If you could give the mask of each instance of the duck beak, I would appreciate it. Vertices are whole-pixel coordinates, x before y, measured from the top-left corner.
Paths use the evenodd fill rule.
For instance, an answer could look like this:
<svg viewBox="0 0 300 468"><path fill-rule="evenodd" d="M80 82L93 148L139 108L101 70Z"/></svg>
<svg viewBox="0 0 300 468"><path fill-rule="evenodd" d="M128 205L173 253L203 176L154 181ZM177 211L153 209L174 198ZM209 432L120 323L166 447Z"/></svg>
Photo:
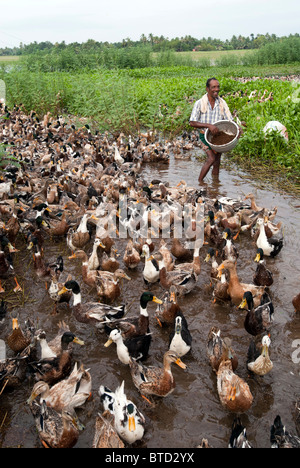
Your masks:
<svg viewBox="0 0 300 468"><path fill-rule="evenodd" d="M183 369L186 369L187 367L181 360L179 357L175 362L177 365Z"/></svg>
<svg viewBox="0 0 300 468"><path fill-rule="evenodd" d="M81 340L77 337L76 336L73 340L73 342L79 345L83 346L85 344L84 341Z"/></svg>
<svg viewBox="0 0 300 468"><path fill-rule="evenodd" d="M136 428L134 416L130 416L128 420L128 427L130 432L134 432Z"/></svg>
<svg viewBox="0 0 300 468"><path fill-rule="evenodd" d="M122 276L123 278L129 280L130 282L131 278L125 273L123 273Z"/></svg>
<svg viewBox="0 0 300 468"><path fill-rule="evenodd" d="M254 261L257 262L259 262L261 258L260 254L258 253L256 256Z"/></svg>
<svg viewBox="0 0 300 468"><path fill-rule="evenodd" d="M158 304L162 304L164 302L158 298L155 296L154 296L152 300L154 302Z"/></svg>
<svg viewBox="0 0 300 468"><path fill-rule="evenodd" d="M210 258L211 258L210 254L207 254L204 260L206 263L209 262Z"/></svg>
<svg viewBox="0 0 300 468"><path fill-rule="evenodd" d="M65 286L58 292L58 296L59 296L68 292L68 290Z"/></svg>
<svg viewBox="0 0 300 468"><path fill-rule="evenodd" d="M110 338L104 345L105 347L109 347L113 342L112 338L111 340Z"/></svg>
<svg viewBox="0 0 300 468"><path fill-rule="evenodd" d="M238 307L239 309L243 309L247 307L247 300L244 298Z"/></svg>
<svg viewBox="0 0 300 468"><path fill-rule="evenodd" d="M70 259L68 260L75 259L77 258L75 253L67 258Z"/></svg>
<svg viewBox="0 0 300 468"><path fill-rule="evenodd" d="M12 328L13 330L17 330L19 327L18 323L18 319L17 318L13 318L12 321Z"/></svg>
<svg viewBox="0 0 300 468"><path fill-rule="evenodd" d="M221 278L223 273L224 268L225 268L223 264L222 264L217 268L218 272L218 278Z"/></svg>
<svg viewBox="0 0 300 468"><path fill-rule="evenodd" d="M34 392L30 395L30 396L27 401L27 405L28 404L30 405L35 399L36 397L37 399L38 394Z"/></svg>
<svg viewBox="0 0 300 468"><path fill-rule="evenodd" d="M174 292L173 291L170 295L170 302L176 303L176 296Z"/></svg>
<svg viewBox="0 0 300 468"><path fill-rule="evenodd" d="M9 251L11 253L15 253L20 251L18 250L17 250L10 242L8 245Z"/></svg>
<svg viewBox="0 0 300 468"><path fill-rule="evenodd" d="M229 395L228 397L229 401L234 401L236 397L236 387L234 386L231 390Z"/></svg>

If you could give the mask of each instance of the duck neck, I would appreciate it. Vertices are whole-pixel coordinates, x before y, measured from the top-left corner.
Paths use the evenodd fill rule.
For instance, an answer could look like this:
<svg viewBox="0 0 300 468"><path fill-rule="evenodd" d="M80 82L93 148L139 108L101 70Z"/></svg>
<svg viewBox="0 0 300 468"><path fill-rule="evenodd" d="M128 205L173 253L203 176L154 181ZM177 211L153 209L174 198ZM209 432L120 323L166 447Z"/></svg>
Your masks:
<svg viewBox="0 0 300 468"><path fill-rule="evenodd" d="M41 359L45 359L54 358L56 357L56 354L52 351L47 342L46 339L42 339L40 340L41 352Z"/></svg>
<svg viewBox="0 0 300 468"><path fill-rule="evenodd" d="M74 292L73 296L74 294L74 302L73 306L78 306L76 305L81 304L81 299L82 301L81 294L82 293L77 293L75 294Z"/></svg>
<svg viewBox="0 0 300 468"><path fill-rule="evenodd" d="M165 266L161 269L160 270L160 281L163 286L163 287L168 288L171 284L172 283L168 282L167 275L166 267Z"/></svg>
<svg viewBox="0 0 300 468"><path fill-rule="evenodd" d="M148 315L147 306L147 302L145 305L144 303L140 305L140 315L147 317L150 315Z"/></svg>

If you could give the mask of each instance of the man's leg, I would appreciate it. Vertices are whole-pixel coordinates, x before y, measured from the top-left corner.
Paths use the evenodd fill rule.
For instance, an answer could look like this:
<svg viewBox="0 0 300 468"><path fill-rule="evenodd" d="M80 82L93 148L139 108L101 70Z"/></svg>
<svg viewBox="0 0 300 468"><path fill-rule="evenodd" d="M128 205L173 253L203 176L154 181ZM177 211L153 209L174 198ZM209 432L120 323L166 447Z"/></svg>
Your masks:
<svg viewBox="0 0 300 468"><path fill-rule="evenodd" d="M220 165L221 157L221 153L215 153L215 163L214 161L213 166L212 175L217 176L219 175Z"/></svg>
<svg viewBox="0 0 300 468"><path fill-rule="evenodd" d="M207 155L207 159L202 168L199 176L198 181L201 183L207 174L210 168L216 164L217 164L216 157L216 155L221 155L212 150L208 150L206 151ZM220 166L220 162L219 160L219 164Z"/></svg>

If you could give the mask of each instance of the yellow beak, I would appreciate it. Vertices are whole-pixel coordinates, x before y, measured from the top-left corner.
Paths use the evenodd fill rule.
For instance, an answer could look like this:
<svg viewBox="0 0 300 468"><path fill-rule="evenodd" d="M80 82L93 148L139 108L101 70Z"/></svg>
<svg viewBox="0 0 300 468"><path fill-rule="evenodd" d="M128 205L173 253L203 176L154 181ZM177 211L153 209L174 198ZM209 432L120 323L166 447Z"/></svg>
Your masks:
<svg viewBox="0 0 300 468"><path fill-rule="evenodd" d="M238 307L238 308L243 309L247 307L247 301L248 300L244 299L243 300Z"/></svg>
<svg viewBox="0 0 300 468"><path fill-rule="evenodd" d="M154 296L152 300L152 301L156 303L161 304L164 302L161 300L155 296Z"/></svg>
<svg viewBox="0 0 300 468"><path fill-rule="evenodd" d="M65 286L58 292L58 296L59 296L68 292L68 290Z"/></svg>
<svg viewBox="0 0 300 468"><path fill-rule="evenodd" d="M112 338L111 340L110 338L104 345L105 347L109 347L113 342Z"/></svg>
<svg viewBox="0 0 300 468"><path fill-rule="evenodd" d="M130 432L134 432L136 428L134 416L129 416L128 423L129 430Z"/></svg>
<svg viewBox="0 0 300 468"><path fill-rule="evenodd" d="M181 360L179 357L175 362L177 365L183 369L186 369L187 367Z"/></svg>
<svg viewBox="0 0 300 468"><path fill-rule="evenodd" d="M76 336L73 340L73 342L82 346L85 344L84 341L81 340L77 337Z"/></svg>

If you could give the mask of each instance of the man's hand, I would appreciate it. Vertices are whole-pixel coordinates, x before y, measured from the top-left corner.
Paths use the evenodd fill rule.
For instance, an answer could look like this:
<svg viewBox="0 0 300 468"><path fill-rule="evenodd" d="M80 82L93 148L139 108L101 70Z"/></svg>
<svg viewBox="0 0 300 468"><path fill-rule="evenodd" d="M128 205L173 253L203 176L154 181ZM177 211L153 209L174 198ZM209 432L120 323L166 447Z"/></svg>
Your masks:
<svg viewBox="0 0 300 468"><path fill-rule="evenodd" d="M212 124L210 124L208 128L209 128L209 130L213 135L217 135L219 132L219 131L218 127Z"/></svg>

